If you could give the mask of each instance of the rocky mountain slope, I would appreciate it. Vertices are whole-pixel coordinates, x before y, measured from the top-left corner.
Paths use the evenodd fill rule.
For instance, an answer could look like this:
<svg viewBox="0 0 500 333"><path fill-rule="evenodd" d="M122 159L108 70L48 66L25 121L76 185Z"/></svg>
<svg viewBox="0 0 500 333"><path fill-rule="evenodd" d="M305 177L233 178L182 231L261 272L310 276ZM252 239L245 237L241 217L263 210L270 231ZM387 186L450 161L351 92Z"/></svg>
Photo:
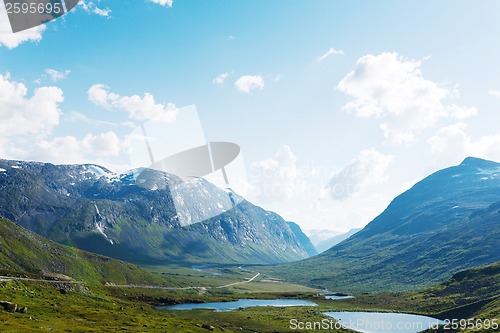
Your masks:
<svg viewBox="0 0 500 333"><path fill-rule="evenodd" d="M305 250L310 257L317 255L318 253L316 249L307 236L302 230L299 225L293 222L286 222L299 241L301 245Z"/></svg>
<svg viewBox="0 0 500 333"><path fill-rule="evenodd" d="M235 263L274 263L302 259L308 256L298 239L279 215L264 210L240 198L230 210L198 223L188 223L198 220L232 201L236 194L220 189L201 179L187 183L173 175L151 170L134 170L124 175L117 175L102 167L94 165L56 165L40 163L0 160L0 215L8 218L26 228L55 241L90 251L137 263L190 262ZM171 186L177 186L174 195L170 190Z"/></svg>
<svg viewBox="0 0 500 333"><path fill-rule="evenodd" d="M296 281L339 291L358 292L381 290L402 290L415 289L440 282L461 270L500 261L500 164L475 158L466 158L462 164L439 171L422 180L407 191L394 199L386 210L360 231L348 239L316 257L295 263L288 264L275 268L275 272Z"/></svg>

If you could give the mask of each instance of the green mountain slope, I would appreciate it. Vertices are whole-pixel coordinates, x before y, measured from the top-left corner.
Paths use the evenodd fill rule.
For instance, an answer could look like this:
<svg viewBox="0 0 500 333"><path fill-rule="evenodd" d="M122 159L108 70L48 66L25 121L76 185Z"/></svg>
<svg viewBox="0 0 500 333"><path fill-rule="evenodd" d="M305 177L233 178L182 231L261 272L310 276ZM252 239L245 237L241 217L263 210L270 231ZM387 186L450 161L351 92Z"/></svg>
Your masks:
<svg viewBox="0 0 500 333"><path fill-rule="evenodd" d="M449 279L439 284L424 289L415 293L413 297L416 301L428 305L421 308L427 312L437 312L441 318L457 318L461 319L479 315L498 303L500 296L500 261L493 264L477 267L459 272L455 274ZM496 316L500 315L497 311Z"/></svg>
<svg viewBox="0 0 500 333"><path fill-rule="evenodd" d="M500 330L500 261L493 264L482 266L470 269L457 273L445 282L439 284L408 295L415 307L426 313L431 313L436 317L446 320L456 320L459 330L450 330L451 325L448 326L449 330L444 332L454 331L467 332L494 332ZM474 328L470 327L466 327L469 322L476 323ZM492 328L495 321L497 329Z"/></svg>
<svg viewBox="0 0 500 333"><path fill-rule="evenodd" d="M500 246L498 240L500 236L500 164L468 157L461 165L439 171L419 182L411 189L394 199L387 209L358 233L327 251L315 257L298 262L286 264L274 268L274 272L294 281L328 289L349 292L393 291L415 289L441 282L460 270L494 262L500 260Z"/></svg>
<svg viewBox="0 0 500 333"><path fill-rule="evenodd" d="M118 284L164 284L166 281L157 275L147 272L133 265L99 255L93 254L77 249L58 244L33 233L4 218L0 218L0 274L26 273L49 277L55 274L62 274L78 281L96 285L101 285L107 282Z"/></svg>

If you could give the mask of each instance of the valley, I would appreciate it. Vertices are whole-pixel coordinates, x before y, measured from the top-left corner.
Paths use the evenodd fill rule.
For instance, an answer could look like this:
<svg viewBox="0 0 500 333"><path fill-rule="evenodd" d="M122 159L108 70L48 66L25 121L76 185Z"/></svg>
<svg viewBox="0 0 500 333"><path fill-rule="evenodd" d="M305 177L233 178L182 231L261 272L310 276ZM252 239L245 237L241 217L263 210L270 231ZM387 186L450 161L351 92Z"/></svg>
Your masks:
<svg viewBox="0 0 500 333"><path fill-rule="evenodd" d="M60 286L48 281L32 279L9 279L0 282L0 299L6 298L29 309L27 314L0 312L0 319L6 332L18 332L22 329L34 332L50 329L56 332L110 332L118 330L128 332L205 332L212 327L214 331L237 332L315 332L319 330L303 330L291 329L290 321L294 319L300 322L321 322L326 319L325 312L359 311L386 312L401 312L425 315L444 320L454 318L480 318L499 319L500 263L458 273L444 283L418 291L402 293L353 294L354 298L339 300L324 299L325 291L292 284L275 276L265 274L255 275L255 271L235 266L213 267L199 270L188 267L155 267L154 272L166 281L176 281L177 286L108 284L101 286L85 284L84 290L69 290L64 294L60 292ZM286 299L310 301L318 305L313 307L254 307L222 312L201 309L189 311L159 311L156 307L160 305L188 303L228 302L240 299ZM489 332L492 330L473 330L473 332Z"/></svg>
<svg viewBox="0 0 500 333"><path fill-rule="evenodd" d="M379 1L131 0L0 0L0 333L491 333L500 332L500 68L500 46L491 38L500 28L500 1Z"/></svg>
<svg viewBox="0 0 500 333"><path fill-rule="evenodd" d="M0 311L1 332L208 332L305 332L324 331L353 332L332 318L347 312L375 315L379 313L402 313L427 316L441 320L441 328L431 328L432 332L490 332L492 327L457 325L466 322L497 322L500 318L500 251L498 243L500 207L499 163L469 158L459 165L438 172L426 178L395 199L384 212L367 226L319 255L298 225L244 201L232 210L202 223L180 226L175 219L165 217L174 212L168 193L139 187L125 176L109 175L95 166L56 166L2 160L3 171L0 186L6 195L0 201L0 211L18 221L0 218L0 301L6 311ZM206 205L216 205L221 192L204 183L201 192L210 191L214 196L204 198ZM176 304L193 304L198 309L178 310L167 307ZM187 253L171 255L185 246ZM154 202L156 210L143 210ZM231 311L216 311L203 308L208 307ZM75 185L67 187L68 176Z"/></svg>

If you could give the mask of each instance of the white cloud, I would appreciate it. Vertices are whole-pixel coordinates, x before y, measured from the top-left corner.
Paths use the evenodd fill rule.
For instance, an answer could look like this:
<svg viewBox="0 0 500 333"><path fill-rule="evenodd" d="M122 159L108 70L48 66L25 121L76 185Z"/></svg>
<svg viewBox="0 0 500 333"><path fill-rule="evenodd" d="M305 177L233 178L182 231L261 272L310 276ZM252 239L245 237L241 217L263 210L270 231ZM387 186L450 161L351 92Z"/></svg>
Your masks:
<svg viewBox="0 0 500 333"><path fill-rule="evenodd" d="M491 89L491 90L488 91L489 95L493 96L494 97L500 97L500 91Z"/></svg>
<svg viewBox="0 0 500 333"><path fill-rule="evenodd" d="M110 131L96 135L92 134L88 134L80 140L73 136L57 137L47 140L40 140L33 144L30 151L26 151L22 154L18 154L16 158L46 162L57 164L85 164L89 163L101 165L115 172L123 172L130 169L130 165L120 161L121 154L124 150L124 145L115 133Z"/></svg>
<svg viewBox="0 0 500 333"><path fill-rule="evenodd" d="M319 57L317 59L318 62L322 62L323 61L329 57L333 55L344 55L344 51L342 50L337 50L333 48L331 48Z"/></svg>
<svg viewBox="0 0 500 333"><path fill-rule="evenodd" d="M166 104L156 103L154 96L146 92L143 97L137 95L127 96L122 96L109 91L109 87L103 84L96 84L91 86L87 92L89 100L95 104L106 109L118 109L127 112L130 119L138 121L145 121L154 118L163 119L166 123L175 120L177 109L174 104Z"/></svg>
<svg viewBox="0 0 500 333"><path fill-rule="evenodd" d="M458 164L466 157L470 156L492 160L500 161L500 133L480 137L478 140L474 140L467 132L467 124L460 122L439 129L428 141L431 147L431 152L435 155L437 166Z"/></svg>
<svg viewBox="0 0 500 333"><path fill-rule="evenodd" d="M220 74L216 77L213 79L213 83L219 85L223 85L226 79L230 77L233 74L231 73L225 72Z"/></svg>
<svg viewBox="0 0 500 333"><path fill-rule="evenodd" d="M173 3L173 0L150 0L151 2L164 6L172 7Z"/></svg>
<svg viewBox="0 0 500 333"><path fill-rule="evenodd" d="M447 103L447 99L458 97L457 88L451 90L424 78L420 68L423 62L402 57L395 53L383 53L377 56L369 55L361 57L357 62L354 70L347 74L337 85L337 89L354 99L344 105L343 109L354 114L360 118L369 118L374 117L382 120L380 126L386 136L391 142L399 144L413 142L417 133L424 129L434 125L439 118L453 117L463 119L475 115L477 110L471 107L460 107L455 104Z"/></svg>
<svg viewBox="0 0 500 333"><path fill-rule="evenodd" d="M87 124L98 127L104 126L108 127L113 126L113 127L119 125L116 123L93 119L90 118L84 114L79 112L73 111L66 118L67 121L72 122L79 122ZM129 126L123 125L124 126L128 127Z"/></svg>
<svg viewBox="0 0 500 333"><path fill-rule="evenodd" d="M262 161L253 163L251 175L249 180L255 193L253 193L257 200L267 204L275 202L281 202L292 197L297 189L296 182L298 174L296 163L297 158L292 152L289 146L283 145L273 157Z"/></svg>
<svg viewBox="0 0 500 333"><path fill-rule="evenodd" d="M257 89L263 89L265 84L263 79L262 76L256 75L244 75L246 76L241 76L235 83L235 87L241 92L245 93L249 93Z"/></svg>
<svg viewBox="0 0 500 333"><path fill-rule="evenodd" d="M78 139L73 136L57 137L51 137L54 130L60 123L61 115L60 105L64 100L63 91L56 87L40 87L34 90L32 96L28 95L29 91L24 84L13 81L8 73L0 76L0 156L3 158L29 160L35 160L56 163L94 163L110 165L109 161L118 161L123 150L123 144L115 133L110 131L100 134L87 134L82 139ZM74 116L80 120L89 120L88 118L75 112ZM121 170L125 169L123 164L110 164Z"/></svg>
<svg viewBox="0 0 500 333"><path fill-rule="evenodd" d="M23 84L10 80L10 76L7 72L6 76L0 74L0 137L8 137L18 135L29 135L34 134L41 135L45 135L51 132L54 127L59 124L61 112L58 105L64 101L62 90L56 87L42 87L35 89L32 97L27 97L28 91L27 87Z"/></svg>
<svg viewBox="0 0 500 333"><path fill-rule="evenodd" d="M105 17L109 17L110 13L112 12L111 9L107 8L105 9L95 8L93 12L98 15L101 16Z"/></svg>
<svg viewBox="0 0 500 333"><path fill-rule="evenodd" d="M112 108L111 101L119 99L120 97L119 95L109 92L109 87L103 84L94 84L87 90L88 99L95 104L101 107L108 109Z"/></svg>
<svg viewBox="0 0 500 333"><path fill-rule="evenodd" d="M42 34L45 30L47 26L42 25L31 28L21 32L13 33L10 24L8 16L6 12L3 2L0 5L0 47L3 46L7 47L9 50L15 48L24 42L39 42L42 38Z"/></svg>
<svg viewBox="0 0 500 333"><path fill-rule="evenodd" d="M111 9L107 8L103 9L98 7L97 6L93 1L86 2L88 1L80 1L79 4L83 9L85 11L88 13L92 13L100 16L107 17L109 18L112 11Z"/></svg>
<svg viewBox="0 0 500 333"><path fill-rule="evenodd" d="M447 110L448 110L451 117L461 120L469 118L477 115L478 111L475 107L460 107L455 104L451 104L447 106Z"/></svg>
<svg viewBox="0 0 500 333"><path fill-rule="evenodd" d="M330 198L334 200L345 200L363 191L368 185L382 184L388 180L387 170L392 162L393 156L389 155L385 155L372 148L361 151L360 155L350 164L340 171L333 174L321 195L321 199Z"/></svg>
<svg viewBox="0 0 500 333"><path fill-rule="evenodd" d="M29 156L36 160L41 160L53 163L65 163L69 164L86 163L93 161L98 157L114 157L118 156L121 150L121 142L115 133L110 131L99 135L87 134L83 139L79 140L72 136L58 137L51 140L44 140L37 142L33 151Z"/></svg>
<svg viewBox="0 0 500 333"><path fill-rule="evenodd" d="M71 72L70 70L59 71L50 68L45 70L45 74L51 81L55 82L66 79L67 77Z"/></svg>

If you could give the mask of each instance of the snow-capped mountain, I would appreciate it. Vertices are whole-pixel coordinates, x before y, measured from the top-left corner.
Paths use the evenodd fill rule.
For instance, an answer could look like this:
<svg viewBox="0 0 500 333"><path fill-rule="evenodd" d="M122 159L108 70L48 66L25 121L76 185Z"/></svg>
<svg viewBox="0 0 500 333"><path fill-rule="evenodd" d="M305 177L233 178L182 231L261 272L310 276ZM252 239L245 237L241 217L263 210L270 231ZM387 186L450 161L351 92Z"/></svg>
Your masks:
<svg viewBox="0 0 500 333"><path fill-rule="evenodd" d="M121 259L141 263L161 262L170 261L229 263L273 263L307 258L307 252L282 218L278 215L255 206L230 191L221 189L202 179L186 182L174 175L153 170L135 170L119 175L97 165L55 165L44 163L0 160L0 215L10 219L24 227L56 241ZM204 216L213 216L207 220ZM175 186L175 193L170 190Z"/></svg>

